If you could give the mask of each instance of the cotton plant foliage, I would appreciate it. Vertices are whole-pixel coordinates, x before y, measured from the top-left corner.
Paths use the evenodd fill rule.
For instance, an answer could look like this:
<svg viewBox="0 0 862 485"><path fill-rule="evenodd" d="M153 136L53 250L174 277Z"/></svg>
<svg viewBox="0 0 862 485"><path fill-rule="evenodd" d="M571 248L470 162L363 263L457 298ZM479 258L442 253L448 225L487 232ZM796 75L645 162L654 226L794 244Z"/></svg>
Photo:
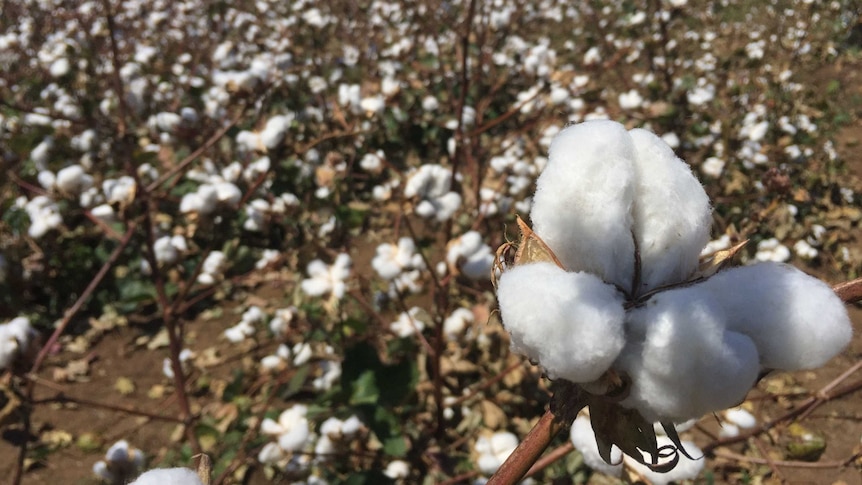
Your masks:
<svg viewBox="0 0 862 485"><path fill-rule="evenodd" d="M844 303L823 283L790 266L772 262L732 268L725 267L741 245L734 246L701 264L700 256L710 239L711 209L707 195L690 169L661 138L643 129L626 130L621 124L606 120L585 122L560 131L551 142L548 164L537 180L531 217L533 228L519 220L522 236L514 257L507 257L512 245L504 245L498 252L497 295L503 322L511 336L512 348L542 366L548 377L576 384L580 389L578 407L589 406L602 457L610 461L612 444L640 462L641 451L657 457L659 450L650 422L662 422L665 427L739 404L762 371L810 369L821 365L845 348L853 334ZM625 417L623 426L602 416L613 414ZM667 433L673 442L676 432Z"/></svg>

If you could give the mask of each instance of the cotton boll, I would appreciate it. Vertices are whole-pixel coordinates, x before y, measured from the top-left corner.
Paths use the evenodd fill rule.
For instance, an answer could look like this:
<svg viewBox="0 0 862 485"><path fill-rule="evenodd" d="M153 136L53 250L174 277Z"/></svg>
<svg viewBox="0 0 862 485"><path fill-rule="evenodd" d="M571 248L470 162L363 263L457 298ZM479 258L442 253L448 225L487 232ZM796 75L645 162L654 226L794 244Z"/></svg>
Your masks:
<svg viewBox="0 0 862 485"><path fill-rule="evenodd" d="M133 482L129 485L203 485L203 483L196 473L190 469L186 468L171 468L169 469L156 469L148 471L141 475Z"/></svg>
<svg viewBox="0 0 862 485"><path fill-rule="evenodd" d="M593 470L603 473L610 476L619 477L622 471L622 452L616 445L612 446L611 451L611 465L604 461L599 452L596 437L589 418L586 416L579 416L572 424L570 430L570 439L575 448L580 452L586 465Z"/></svg>
<svg viewBox="0 0 862 485"><path fill-rule="evenodd" d="M634 208L634 229L641 260L641 288L634 291L638 294L663 285L686 280L698 268L699 254L708 241L712 219L708 196L687 165L673 153L672 149L660 138L647 130L635 129L629 132L635 147L636 190Z"/></svg>
<svg viewBox="0 0 862 485"><path fill-rule="evenodd" d="M58 189L67 194L73 195L77 195L91 187L93 184L93 177L85 173L83 168L79 165L72 165L58 171L56 179L56 185Z"/></svg>
<svg viewBox="0 0 862 485"><path fill-rule="evenodd" d="M728 318L720 304L711 298L710 291L697 286L661 292L648 300L644 306L630 310L626 324L629 341L616 366L632 378L631 392L623 405L638 409L645 418L654 421L672 420L677 422L701 416L706 413L735 405L742 401L755 380L760 369L757 348L748 336L724 329Z"/></svg>
<svg viewBox="0 0 862 485"><path fill-rule="evenodd" d="M852 327L844 304L825 283L791 266L772 262L729 269L718 273L698 286L711 293L727 312L729 329L749 336L757 346L760 356L760 363L764 368L787 370L810 369L821 366L843 349L852 338Z"/></svg>
<svg viewBox="0 0 862 485"><path fill-rule="evenodd" d="M480 437L475 444L475 449L479 455L477 464L480 471L486 475L490 475L497 471L497 470L518 445L518 439L514 434L504 431L500 431L489 437Z"/></svg>
<svg viewBox="0 0 862 485"><path fill-rule="evenodd" d="M561 131L551 142L549 162L538 179L531 214L534 231L544 240L568 270L589 272L597 275L607 282L627 289L631 287L634 265L634 246L631 234L633 220L631 212L635 191L634 147L631 138L620 123L608 121L594 121L571 126Z"/></svg>
<svg viewBox="0 0 862 485"><path fill-rule="evenodd" d="M0 326L0 371L9 367L23 354L26 353L36 335L35 331L31 326L29 320L25 317L18 317Z"/></svg>
<svg viewBox="0 0 862 485"><path fill-rule="evenodd" d="M499 280L497 294L503 322L511 336L513 349L540 363L551 378L562 378L575 382L591 382L600 377L611 365L625 344L623 326L625 315L623 308L623 296L613 287L604 283L592 274L567 272L550 263L536 263L516 267L504 272Z"/></svg>

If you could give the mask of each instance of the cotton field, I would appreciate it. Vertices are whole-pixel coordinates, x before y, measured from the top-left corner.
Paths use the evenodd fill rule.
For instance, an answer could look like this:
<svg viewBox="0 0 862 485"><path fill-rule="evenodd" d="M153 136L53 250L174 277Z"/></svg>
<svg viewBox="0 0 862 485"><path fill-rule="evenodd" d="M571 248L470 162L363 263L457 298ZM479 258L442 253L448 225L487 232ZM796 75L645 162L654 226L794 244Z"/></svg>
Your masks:
<svg viewBox="0 0 862 485"><path fill-rule="evenodd" d="M0 473L11 484L89 484L620 483L800 481L856 483L860 472L860 291L862 88L862 6L855 0L690 1L320 1L8 0L0 9Z"/></svg>

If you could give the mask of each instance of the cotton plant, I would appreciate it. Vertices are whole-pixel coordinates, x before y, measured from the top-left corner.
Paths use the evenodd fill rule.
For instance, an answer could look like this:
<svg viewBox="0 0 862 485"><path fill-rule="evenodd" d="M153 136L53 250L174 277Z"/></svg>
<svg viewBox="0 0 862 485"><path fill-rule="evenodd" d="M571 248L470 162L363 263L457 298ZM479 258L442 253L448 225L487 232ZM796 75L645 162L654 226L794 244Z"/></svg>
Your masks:
<svg viewBox="0 0 862 485"><path fill-rule="evenodd" d="M512 348L542 366L548 378L574 384L572 408L589 407L602 458L612 464L612 444L637 461L657 468L658 449L650 423L661 422L678 453L685 453L672 424L738 405L763 371L811 369L822 365L845 347L853 334L844 304L827 285L793 267L771 261L734 268L726 267L737 247L720 252L701 265L700 255L710 241L711 209L707 195L686 164L657 136L643 129L628 130L613 121L591 121L565 128L552 141L548 165L538 179L531 215L532 229L521 220L522 240L513 261L497 279L497 296L504 326L510 334Z"/></svg>

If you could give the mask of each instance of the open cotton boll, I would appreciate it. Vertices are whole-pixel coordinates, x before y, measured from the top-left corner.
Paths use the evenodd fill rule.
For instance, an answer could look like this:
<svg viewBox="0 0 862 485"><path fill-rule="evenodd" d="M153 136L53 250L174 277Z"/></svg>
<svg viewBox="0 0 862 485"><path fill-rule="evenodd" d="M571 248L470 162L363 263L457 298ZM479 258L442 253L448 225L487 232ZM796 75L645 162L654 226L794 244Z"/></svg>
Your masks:
<svg viewBox="0 0 862 485"><path fill-rule="evenodd" d="M630 289L634 267L634 245L631 234L635 176L633 165L634 149L631 137L620 123L602 120L573 125L561 131L551 142L548 164L538 179L531 214L533 229L553 251L565 267L571 271L584 271L598 275L607 282Z"/></svg>
<svg viewBox="0 0 862 485"><path fill-rule="evenodd" d="M540 363L552 379L563 378L573 382L590 382L599 378L611 365L625 344L623 324L624 320L623 297L616 289L592 274L567 272L550 263L536 263L515 267L503 273L498 282L497 296L504 325L510 334L513 349Z"/></svg>
<svg viewBox="0 0 862 485"><path fill-rule="evenodd" d="M203 485L202 481L195 472L190 469L179 467L180 468L156 469L145 472L141 475L133 482L129 485Z"/></svg>
<svg viewBox="0 0 862 485"><path fill-rule="evenodd" d="M726 330L726 314L705 289L695 286L660 293L646 302L645 306L629 311L627 326L629 342L616 366L632 378L631 394L622 404L637 409L647 420L658 421L672 420L678 422L735 405L742 401L755 380L759 371L758 353L754 343L746 335Z"/></svg>
<svg viewBox="0 0 862 485"><path fill-rule="evenodd" d="M636 188L634 208L634 231L641 260L641 288L633 290L637 294L667 284L684 281L697 269L701 250L708 243L712 219L708 196L689 168L662 139L647 130L635 129L629 132L635 147Z"/></svg>
<svg viewBox="0 0 862 485"><path fill-rule="evenodd" d="M827 284L789 265L767 262L749 266L733 268L720 272L697 286L714 295L727 312L729 329L749 336L758 347L762 368L788 370L811 369L821 366L847 346L852 336L852 326L844 305Z"/></svg>

